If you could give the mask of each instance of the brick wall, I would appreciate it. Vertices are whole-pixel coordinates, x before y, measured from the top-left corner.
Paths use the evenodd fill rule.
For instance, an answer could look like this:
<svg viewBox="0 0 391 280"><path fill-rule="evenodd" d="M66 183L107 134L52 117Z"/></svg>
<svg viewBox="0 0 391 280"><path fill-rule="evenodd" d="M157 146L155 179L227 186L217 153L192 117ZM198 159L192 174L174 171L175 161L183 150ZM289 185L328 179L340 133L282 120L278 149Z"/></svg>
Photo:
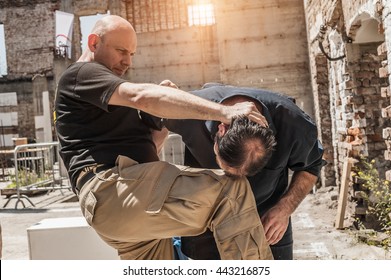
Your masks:
<svg viewBox="0 0 391 280"><path fill-rule="evenodd" d="M319 124L322 134L322 140L326 145L326 156L333 155L336 183L339 187L343 163L347 157L358 158L365 155L369 160L375 159L376 167L381 177L391 178L391 131L390 80L391 36L391 0L370 1L366 0L350 1L346 0L330 1L313 0L305 2L311 66L312 80L315 96L327 95L330 101L327 105L327 98L315 100L320 120L327 119ZM331 127L331 131L329 135L323 132ZM362 210L360 205L356 212L361 215ZM329 121L328 111L331 115L331 126ZM326 62L323 56L329 56ZM321 52L321 45L326 53ZM358 188L355 181L355 188Z"/></svg>
<svg viewBox="0 0 391 280"><path fill-rule="evenodd" d="M48 91L50 104L52 106L54 98L56 81L60 75L69 64L69 60L56 57L54 53L55 41L55 11L59 10L75 14L72 56L74 60L82 54L80 44L81 38L79 16L94 15L98 13L105 13L109 10L114 14L120 14L124 10L124 1L119 0L105 1L82 0L78 1L42 0L30 1L20 0L18 1L0 1L0 22L4 25L8 72L7 76L0 78L0 92L16 92L18 105L16 108L8 108L17 114L17 126L2 126L4 134L31 138L35 138L35 117L43 113L39 111L42 91Z"/></svg>

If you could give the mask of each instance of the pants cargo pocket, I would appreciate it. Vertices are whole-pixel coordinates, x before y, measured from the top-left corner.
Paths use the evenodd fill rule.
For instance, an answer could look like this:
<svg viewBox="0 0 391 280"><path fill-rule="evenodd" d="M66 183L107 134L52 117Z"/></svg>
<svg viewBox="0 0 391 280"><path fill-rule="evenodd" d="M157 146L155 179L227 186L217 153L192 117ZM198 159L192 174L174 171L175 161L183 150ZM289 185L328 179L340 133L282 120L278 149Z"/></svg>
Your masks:
<svg viewBox="0 0 391 280"><path fill-rule="evenodd" d="M156 214L160 212L168 196L170 190L174 182L178 176L181 172L181 170L175 166L167 164L163 162L159 162L155 164L156 171L159 171L160 175L155 187L152 191L150 200L147 206L146 213L151 214Z"/></svg>
<svg viewBox="0 0 391 280"><path fill-rule="evenodd" d="M234 238L235 243L238 248L242 254L242 256L246 256L246 260L255 260L259 259L264 260L272 260L273 258L271 250L267 243L266 238L261 234L261 230L259 227L251 230L247 233L236 236Z"/></svg>
<svg viewBox="0 0 391 280"><path fill-rule="evenodd" d="M84 207L84 216L87 221L89 225L92 225L95 209L97 202L97 200L95 196L92 192L93 191L88 191L90 192L86 195Z"/></svg>
<svg viewBox="0 0 391 280"><path fill-rule="evenodd" d="M254 259L272 259L271 251L265 237L263 228L260 222L257 212L253 210L250 210L239 215L232 217L227 221L222 224L216 225L214 232L219 250L222 259L239 259L241 258L249 260Z"/></svg>

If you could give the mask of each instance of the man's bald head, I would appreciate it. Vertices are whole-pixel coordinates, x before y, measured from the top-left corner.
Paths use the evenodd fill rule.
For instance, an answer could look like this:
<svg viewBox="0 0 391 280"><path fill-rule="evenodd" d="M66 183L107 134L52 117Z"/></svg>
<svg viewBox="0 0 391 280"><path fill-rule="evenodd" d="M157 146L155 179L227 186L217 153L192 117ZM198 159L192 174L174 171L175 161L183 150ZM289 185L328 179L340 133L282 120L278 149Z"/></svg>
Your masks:
<svg viewBox="0 0 391 280"><path fill-rule="evenodd" d="M119 16L113 15L108 15L98 20L93 28L91 33L95 34L99 36L103 36L109 32L116 31L121 29L124 30L128 29L131 32L135 32L131 24L125 19Z"/></svg>
<svg viewBox="0 0 391 280"><path fill-rule="evenodd" d="M88 46L77 62L90 62L94 61L104 65L119 76L123 76L132 64L132 58L136 51L137 45L137 38L135 30L127 20L119 16L113 15L107 15L97 21L88 37Z"/></svg>

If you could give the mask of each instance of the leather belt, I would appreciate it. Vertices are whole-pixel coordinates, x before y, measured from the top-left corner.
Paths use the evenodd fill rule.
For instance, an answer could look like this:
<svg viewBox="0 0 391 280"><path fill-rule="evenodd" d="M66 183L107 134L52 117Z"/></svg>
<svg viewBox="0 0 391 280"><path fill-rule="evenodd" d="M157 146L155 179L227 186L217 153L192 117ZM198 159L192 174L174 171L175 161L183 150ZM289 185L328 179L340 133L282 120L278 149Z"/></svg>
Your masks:
<svg viewBox="0 0 391 280"><path fill-rule="evenodd" d="M83 168L78 177L76 184L75 190L77 194L78 195L85 184L94 177L95 177L97 173L98 173L114 167L106 164L100 164L98 165L94 165L88 166Z"/></svg>

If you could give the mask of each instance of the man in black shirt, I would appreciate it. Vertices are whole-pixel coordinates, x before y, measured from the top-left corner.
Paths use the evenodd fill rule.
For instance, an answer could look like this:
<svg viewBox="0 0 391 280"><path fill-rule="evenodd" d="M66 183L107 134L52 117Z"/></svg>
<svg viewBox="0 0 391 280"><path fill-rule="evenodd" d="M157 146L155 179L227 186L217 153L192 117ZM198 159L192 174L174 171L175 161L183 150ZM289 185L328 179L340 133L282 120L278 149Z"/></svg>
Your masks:
<svg viewBox="0 0 391 280"><path fill-rule="evenodd" d="M225 123L240 115L245 115L253 121L265 125L265 120L251 101L230 106L217 104L174 88L150 84L135 84L121 78L129 68L137 46L136 33L129 22L119 16L105 16L97 22L88 38L88 47L78 61L68 67L59 80L55 104L55 125L61 148L60 153L68 172L73 189L78 196L82 212L87 221L103 240L117 250L121 259L173 259L172 236L199 235L208 228L213 231L220 254L223 259L268 259L272 258L249 184L245 178L234 180L217 171L182 167L159 161L150 126L141 117L142 111L163 118L177 118L215 120Z"/></svg>
<svg viewBox="0 0 391 280"><path fill-rule="evenodd" d="M229 105L244 101L251 101L255 102L259 110L266 118L270 128L274 133L277 144L271 157L263 170L248 178L256 200L258 211L264 226L267 239L270 245L275 259L293 259L293 242L290 216L312 188L316 182L323 164L322 160L323 150L321 143L317 140L317 128L313 122L290 98L264 90L212 84L194 92L193 94L218 103ZM219 122L192 120L166 120L165 124L170 131L180 134L186 146L185 159L185 164L193 167L216 168L226 168L219 163L219 155L215 156L214 145L215 134L219 134ZM189 257L195 259L218 259L219 255L210 232L206 232L198 237L182 237L182 250ZM288 184L288 176L289 170L293 171L292 179Z"/></svg>

